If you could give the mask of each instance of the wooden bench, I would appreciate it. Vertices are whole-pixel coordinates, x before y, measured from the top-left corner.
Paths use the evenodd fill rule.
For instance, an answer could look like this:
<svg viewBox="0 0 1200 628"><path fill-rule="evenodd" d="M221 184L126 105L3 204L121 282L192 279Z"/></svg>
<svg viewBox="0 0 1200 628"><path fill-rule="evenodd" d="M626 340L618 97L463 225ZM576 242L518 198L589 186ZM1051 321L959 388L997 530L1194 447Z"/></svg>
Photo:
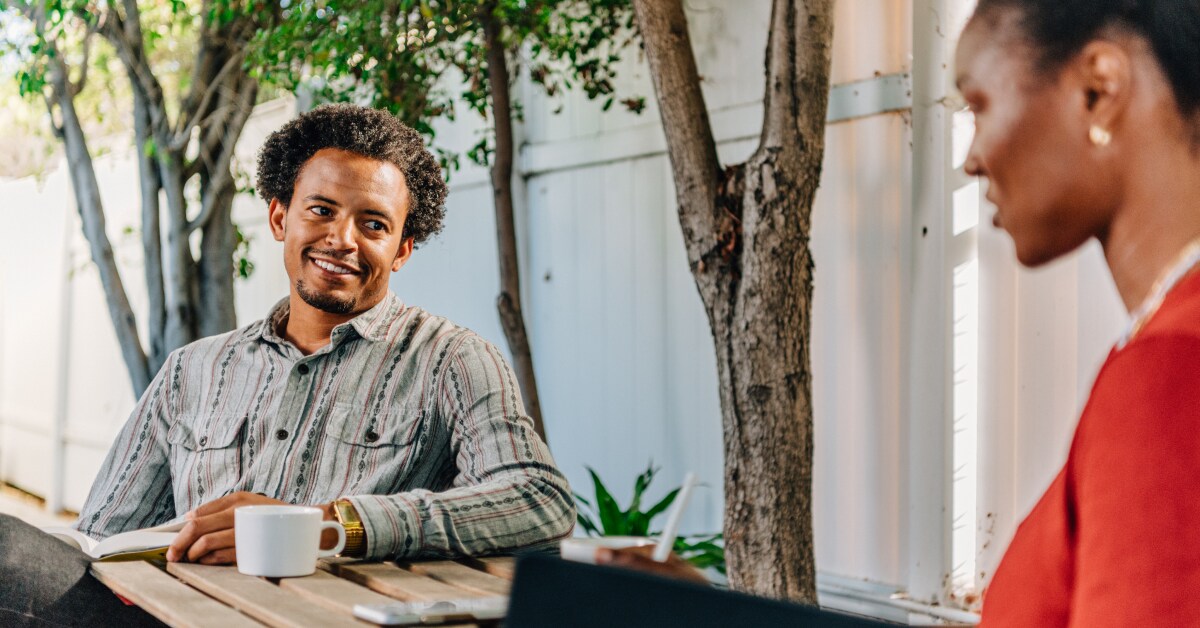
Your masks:
<svg viewBox="0 0 1200 628"><path fill-rule="evenodd" d="M170 626L238 628L245 626L365 626L352 615L354 605L395 601L432 601L509 595L515 560L506 556L448 561L428 561L405 563L366 563L342 559L321 561L317 572L307 577L272 579L244 575L231 566L211 566L183 563L158 564L144 561L93 563L92 574L109 588Z"/></svg>

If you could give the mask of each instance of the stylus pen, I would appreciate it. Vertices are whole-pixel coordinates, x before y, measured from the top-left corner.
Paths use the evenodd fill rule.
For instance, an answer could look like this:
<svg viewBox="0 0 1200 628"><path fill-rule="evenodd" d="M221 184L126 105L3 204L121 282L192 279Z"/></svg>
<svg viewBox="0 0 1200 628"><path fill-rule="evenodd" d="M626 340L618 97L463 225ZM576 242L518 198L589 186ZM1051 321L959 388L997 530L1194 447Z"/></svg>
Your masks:
<svg viewBox="0 0 1200 628"><path fill-rule="evenodd" d="M685 477L683 484L673 506L659 542L651 558L658 562L663 562L668 558L677 538L679 525L689 500L696 481L696 475L690 471Z"/></svg>

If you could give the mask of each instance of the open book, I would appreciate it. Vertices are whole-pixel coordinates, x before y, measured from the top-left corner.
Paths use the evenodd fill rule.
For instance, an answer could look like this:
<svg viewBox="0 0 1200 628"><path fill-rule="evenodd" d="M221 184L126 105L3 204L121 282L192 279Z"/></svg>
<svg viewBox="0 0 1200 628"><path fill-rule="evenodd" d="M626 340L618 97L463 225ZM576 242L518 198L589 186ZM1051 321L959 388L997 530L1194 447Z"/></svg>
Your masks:
<svg viewBox="0 0 1200 628"><path fill-rule="evenodd" d="M93 539L70 527L56 527L42 528L43 531L83 551L94 559L105 562L157 559L163 559L167 548L186 524L186 520L178 519L154 527L126 532L114 535L103 540Z"/></svg>

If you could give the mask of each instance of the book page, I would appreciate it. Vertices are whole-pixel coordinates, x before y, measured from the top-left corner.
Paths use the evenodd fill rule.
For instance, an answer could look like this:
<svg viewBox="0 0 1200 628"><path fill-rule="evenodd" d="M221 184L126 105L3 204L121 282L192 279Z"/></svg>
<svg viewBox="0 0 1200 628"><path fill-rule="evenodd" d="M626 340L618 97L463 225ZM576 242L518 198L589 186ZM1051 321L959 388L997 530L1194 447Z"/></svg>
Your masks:
<svg viewBox="0 0 1200 628"><path fill-rule="evenodd" d="M168 546L187 523L185 519L179 518L154 527L117 534L102 540L93 539L70 527L54 527L42 528L42 531L70 545L79 549L93 558L98 559L117 554L136 554L148 551L161 553Z"/></svg>
<svg viewBox="0 0 1200 628"><path fill-rule="evenodd" d="M177 536L178 532L153 531L149 530L138 530L115 535L97 543L88 554L97 559L120 553L139 553L146 550L160 550L169 546Z"/></svg>
<svg viewBox="0 0 1200 628"><path fill-rule="evenodd" d="M40 530L80 550L90 554L97 541L83 534L74 528L66 527L45 527Z"/></svg>

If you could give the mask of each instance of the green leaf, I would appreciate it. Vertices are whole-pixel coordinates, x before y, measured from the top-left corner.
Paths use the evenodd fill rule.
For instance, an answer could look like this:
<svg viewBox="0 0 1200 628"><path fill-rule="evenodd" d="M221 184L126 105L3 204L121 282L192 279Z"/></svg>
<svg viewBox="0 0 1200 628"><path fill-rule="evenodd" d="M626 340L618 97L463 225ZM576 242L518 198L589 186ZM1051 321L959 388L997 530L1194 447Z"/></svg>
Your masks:
<svg viewBox="0 0 1200 628"><path fill-rule="evenodd" d="M587 467L593 481L600 523L605 535L625 535L627 527L622 512L594 469Z"/></svg>
<svg viewBox="0 0 1200 628"><path fill-rule="evenodd" d="M638 512L640 509L642 496L652 481L657 470L653 466L652 461L645 471L636 478L632 500L629 508L626 512L631 513Z"/></svg>
<svg viewBox="0 0 1200 628"><path fill-rule="evenodd" d="M600 532L591 517L581 511L577 515L577 520L580 526L591 536L602 536Z"/></svg>
<svg viewBox="0 0 1200 628"><path fill-rule="evenodd" d="M665 511L674 501L680 490L680 488L676 488L670 492L657 503L648 510L646 512L646 516L651 519Z"/></svg>

